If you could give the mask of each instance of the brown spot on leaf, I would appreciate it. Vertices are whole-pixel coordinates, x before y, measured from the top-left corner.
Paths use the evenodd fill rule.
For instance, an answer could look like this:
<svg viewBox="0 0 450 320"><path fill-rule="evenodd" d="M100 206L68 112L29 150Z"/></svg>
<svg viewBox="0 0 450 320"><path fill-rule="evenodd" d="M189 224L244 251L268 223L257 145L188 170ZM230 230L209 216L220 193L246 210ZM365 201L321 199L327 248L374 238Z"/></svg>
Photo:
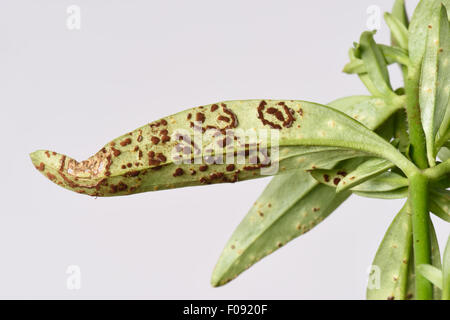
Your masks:
<svg viewBox="0 0 450 320"><path fill-rule="evenodd" d="M131 138L126 138L126 139L120 142L121 147L122 146L125 146L131 144L132 141Z"/></svg>
<svg viewBox="0 0 450 320"><path fill-rule="evenodd" d="M151 137L151 142L156 145L159 143L160 139L158 137L154 136Z"/></svg>
<svg viewBox="0 0 450 320"><path fill-rule="evenodd" d="M181 168L177 168L173 174L174 177L180 176L184 174L184 170Z"/></svg>

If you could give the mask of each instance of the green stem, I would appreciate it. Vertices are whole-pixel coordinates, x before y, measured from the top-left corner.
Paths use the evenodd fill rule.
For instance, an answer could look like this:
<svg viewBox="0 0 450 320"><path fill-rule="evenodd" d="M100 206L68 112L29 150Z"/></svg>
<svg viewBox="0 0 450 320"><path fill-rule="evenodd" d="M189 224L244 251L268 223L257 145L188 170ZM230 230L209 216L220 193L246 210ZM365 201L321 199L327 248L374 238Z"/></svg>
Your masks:
<svg viewBox="0 0 450 320"><path fill-rule="evenodd" d="M408 119L408 123L411 147L411 158L420 169L424 169L428 167L427 155L424 134L421 121L419 102L419 73L409 70L405 85L406 97L406 107Z"/></svg>
<svg viewBox="0 0 450 320"><path fill-rule="evenodd" d="M415 174L410 177L409 200L411 204L412 214L413 240L414 256L414 264L417 271L417 265L426 264L431 264L431 254L430 231L429 225L430 223L430 219L428 209L428 178L422 174ZM416 291L416 298L419 300L431 300L433 297L433 288L431 283L419 273L416 272L416 281L415 285Z"/></svg>

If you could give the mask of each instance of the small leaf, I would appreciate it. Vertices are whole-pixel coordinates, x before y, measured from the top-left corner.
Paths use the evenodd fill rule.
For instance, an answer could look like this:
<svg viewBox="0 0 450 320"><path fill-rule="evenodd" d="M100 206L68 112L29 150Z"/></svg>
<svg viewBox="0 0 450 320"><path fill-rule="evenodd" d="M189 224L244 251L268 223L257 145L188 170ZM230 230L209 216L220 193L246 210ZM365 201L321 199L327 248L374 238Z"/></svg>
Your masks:
<svg viewBox="0 0 450 320"><path fill-rule="evenodd" d="M440 289L442 289L443 280L442 275L442 271L435 267L431 265L426 264L422 264L417 267L419 272L429 281L435 286L439 288Z"/></svg>
<svg viewBox="0 0 450 320"><path fill-rule="evenodd" d="M360 165L353 171L349 173L341 180L337 186L337 193L354 187L384 172L393 167L393 164L389 161L382 159L377 158L373 158L364 162Z"/></svg>
<svg viewBox="0 0 450 320"><path fill-rule="evenodd" d="M389 46L378 44L379 49L381 50L386 60L387 65L392 65L390 64L397 63L407 66L409 63L409 59L407 51L403 49L396 47ZM350 62L344 66L343 72L350 74L359 74L368 73L365 66L363 60L359 59L354 56L353 51L352 51Z"/></svg>
<svg viewBox="0 0 450 320"><path fill-rule="evenodd" d="M442 299L445 300L450 300L450 237L449 235L443 257L443 280L442 295Z"/></svg>
<svg viewBox="0 0 450 320"><path fill-rule="evenodd" d="M363 61L370 79L376 88L383 96L391 98L396 95L392 90L389 77L386 60L382 52L376 44L373 38L373 32L363 32L360 39L361 57Z"/></svg>
<svg viewBox="0 0 450 320"><path fill-rule="evenodd" d="M449 105L450 69L450 35L449 24L446 10L443 6L440 11L432 20L429 25L427 40L427 45L424 54L420 81L421 89L419 92L419 96L422 124L426 139L428 162L433 165L435 164L435 139Z"/></svg>
<svg viewBox="0 0 450 320"><path fill-rule="evenodd" d="M401 189L408 186L408 179L405 178L393 172L386 172L375 177L357 186L352 188L353 191L368 192L384 192L396 190Z"/></svg>
<svg viewBox="0 0 450 320"><path fill-rule="evenodd" d="M399 20L407 29L409 25L409 22L407 14L404 0L396 0L394 3L392 10L392 16L393 16Z"/></svg>
<svg viewBox="0 0 450 320"><path fill-rule="evenodd" d="M408 31L404 24L398 19L396 17L389 13L385 13L384 17L386 22L388 25L391 31L392 36L395 41L394 42L400 47L404 49L408 49Z"/></svg>
<svg viewBox="0 0 450 320"><path fill-rule="evenodd" d="M408 187L398 189L389 191L371 192L357 191L353 191L353 193L359 196L368 198L383 199L400 199L407 198L408 196Z"/></svg>
<svg viewBox="0 0 450 320"><path fill-rule="evenodd" d="M394 137L399 140L399 144L398 148L401 152L405 153L409 144L409 136L407 130L407 122L406 113L404 109L397 111L394 117Z"/></svg>
<svg viewBox="0 0 450 320"><path fill-rule="evenodd" d="M403 300L407 298L408 268L412 261L410 259L412 248L412 233L411 214L406 203L396 216L387 231L378 249L372 264L372 273L369 277L369 283L367 289L367 299L372 300Z"/></svg>
<svg viewBox="0 0 450 320"><path fill-rule="evenodd" d="M356 166L360 163L365 163L364 159L360 158L358 162L354 160L350 161L345 161L332 169L315 169L310 171L311 175L314 179L320 183L327 185L331 187L336 188L342 179Z"/></svg>
<svg viewBox="0 0 450 320"><path fill-rule="evenodd" d="M431 189L430 192L430 200L429 198L430 211L445 221L450 222L450 190L445 190Z"/></svg>

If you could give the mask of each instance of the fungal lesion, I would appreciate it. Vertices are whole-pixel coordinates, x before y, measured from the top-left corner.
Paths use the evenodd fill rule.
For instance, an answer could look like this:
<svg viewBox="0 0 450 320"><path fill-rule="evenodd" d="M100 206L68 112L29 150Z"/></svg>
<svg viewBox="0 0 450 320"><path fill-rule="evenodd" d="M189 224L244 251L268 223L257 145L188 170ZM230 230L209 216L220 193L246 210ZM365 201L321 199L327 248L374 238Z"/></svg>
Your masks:
<svg viewBox="0 0 450 320"><path fill-rule="evenodd" d="M266 100L262 100L259 104L257 108L257 118L261 121L264 126L268 126L274 129L290 128L296 119L294 116L296 112L283 101L279 102L267 102Z"/></svg>
<svg viewBox="0 0 450 320"><path fill-rule="evenodd" d="M209 109L202 106L198 107L194 110L187 114L186 120L189 121L189 126L193 129L203 133L211 129L216 129L225 134L226 130L233 129L238 127L238 119L235 113L231 109L230 110L224 102L219 104L212 104Z"/></svg>
<svg viewBox="0 0 450 320"><path fill-rule="evenodd" d="M74 159L67 159L67 173L73 177L82 178L96 178L102 175L107 175L111 162L112 156L117 153L118 150L114 150L106 151L106 149L102 149L94 155L86 160L79 162ZM65 156L63 159L64 163L66 161ZM61 165L64 166L63 162Z"/></svg>

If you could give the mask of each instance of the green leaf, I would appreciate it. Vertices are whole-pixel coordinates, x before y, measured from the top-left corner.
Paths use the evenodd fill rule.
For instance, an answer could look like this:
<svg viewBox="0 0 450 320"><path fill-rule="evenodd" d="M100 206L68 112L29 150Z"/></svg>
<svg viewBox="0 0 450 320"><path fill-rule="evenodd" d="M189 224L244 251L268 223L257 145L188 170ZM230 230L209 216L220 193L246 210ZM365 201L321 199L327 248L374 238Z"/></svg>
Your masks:
<svg viewBox="0 0 450 320"><path fill-rule="evenodd" d="M385 13L384 17L386 22L391 30L391 34L395 44L404 49L408 49L408 31L404 24L398 19L393 15L389 13Z"/></svg>
<svg viewBox="0 0 450 320"><path fill-rule="evenodd" d="M408 195L408 180L405 178L393 172L385 172L351 189L354 194L364 197L372 198L387 199L395 199L406 198Z"/></svg>
<svg viewBox="0 0 450 320"><path fill-rule="evenodd" d="M396 190L401 189L408 186L408 179L405 178L393 172L385 172L367 181L352 188L353 191L370 192L384 192Z"/></svg>
<svg viewBox="0 0 450 320"><path fill-rule="evenodd" d="M223 285L233 279L256 262L293 239L308 231L324 219L341 203L349 196L351 192L345 192L337 196L334 189L324 185L319 184L306 173L296 169L290 175L282 175L274 177L266 189L234 232L224 249L218 261L213 273L211 282L213 286Z"/></svg>
<svg viewBox="0 0 450 320"><path fill-rule="evenodd" d="M403 300L407 298L408 271L408 267L412 262L410 258L412 250L412 234L411 213L406 203L396 216L387 231L378 249L372 264L372 272L370 276L366 294L368 300Z"/></svg>
<svg viewBox="0 0 450 320"><path fill-rule="evenodd" d="M375 191L370 192L358 191L353 191L353 193L359 196L368 198L383 199L400 199L407 198L408 196L408 189L409 188L405 187L399 189L387 191L381 191L377 192Z"/></svg>
<svg viewBox="0 0 450 320"><path fill-rule="evenodd" d="M53 182L70 190L94 196L117 196L157 190L213 183L230 182L255 178L269 173L262 171L262 160L272 160L275 170L277 162L283 168L283 157L281 153L283 148L300 148L301 152L325 147L361 155L365 154L388 159L407 172L414 172L418 170L399 151L360 123L344 114L329 107L304 101L256 100L230 101L218 104L202 106L187 110L141 127L114 140L89 159L80 163L63 155L42 150L35 152L30 155L34 165ZM225 140L223 135L200 135L202 130L213 126L227 132L229 143L225 148L217 146ZM272 153L272 138L266 139L263 134L278 138L274 145L280 147L280 157ZM226 154L231 155L231 161L216 164L210 162ZM245 151L253 151L258 147L259 164L251 154L244 156ZM253 145L246 143L246 136L248 132L256 134ZM299 165L304 159L300 156L296 163L288 153L286 157L291 165ZM237 163L235 154L241 154L246 163ZM182 149L176 150L180 145L189 148L185 155ZM210 163L205 171L201 168L208 159ZM201 120L194 131L194 119ZM196 141L196 134L200 136L201 148Z"/></svg>
<svg viewBox="0 0 450 320"><path fill-rule="evenodd" d="M408 45L409 49L409 53L412 64L413 73L420 71L422 60L425 52L428 26L432 20L433 15L440 10L441 3L445 5L448 10L450 7L450 0L421 0L414 11L409 28L409 41Z"/></svg>
<svg viewBox="0 0 450 320"><path fill-rule="evenodd" d="M384 99L370 96L352 96L338 99L329 104L329 106L346 114L364 125L370 129L373 130L388 119L393 113L402 108L402 104L387 103Z"/></svg>
<svg viewBox="0 0 450 320"><path fill-rule="evenodd" d="M443 269L442 267L443 273L443 280L442 295L442 299L445 300L450 300L450 235L449 237L444 251L443 260Z"/></svg>
<svg viewBox="0 0 450 320"><path fill-rule="evenodd" d="M397 47L388 46L380 44L378 44L379 49L381 50L386 61L386 64L389 65L396 63L407 66L409 63L409 59L407 51L401 48ZM367 73L367 70L364 64L363 60L355 57L353 53L353 49L351 49L350 62L344 66L343 72L350 74L360 74Z"/></svg>
<svg viewBox="0 0 450 320"><path fill-rule="evenodd" d="M442 271L435 267L431 265L425 264L423 264L418 266L418 271L429 281L435 286L439 288L440 289L442 289L443 279L442 275Z"/></svg>
<svg viewBox="0 0 450 320"><path fill-rule="evenodd" d="M450 190L445 190L431 189L430 192L429 202L430 210L434 214L445 221L450 222Z"/></svg>
<svg viewBox="0 0 450 320"><path fill-rule="evenodd" d="M440 252L439 246L435 229L433 224L431 220L429 226L430 226L431 258L431 264L435 267L439 269L442 269L441 257ZM442 293L440 289L435 286L433 286L433 299L436 300L440 300L441 298Z"/></svg>
<svg viewBox="0 0 450 320"><path fill-rule="evenodd" d="M407 130L407 122L406 113L404 109L401 110L397 111L394 117L394 136L397 140L398 138L399 144L398 148L401 152L405 153L409 144L409 136Z"/></svg>
<svg viewBox="0 0 450 320"><path fill-rule="evenodd" d="M450 149L446 147L443 147L439 150L438 155L439 159L443 160L441 161L445 161L449 159L450 159Z"/></svg>
<svg viewBox="0 0 450 320"><path fill-rule="evenodd" d="M420 82L421 89L419 95L422 123L426 139L428 162L434 166L436 153L435 146L435 138L443 120L447 109L450 107L449 100L450 74L450 37L449 24L446 10L443 6L440 11L430 22L422 66Z"/></svg>
<svg viewBox="0 0 450 320"><path fill-rule="evenodd" d="M221 285L238 275L257 261L277 249L279 245L302 234L313 227L325 217L329 215L350 193L346 192L338 196L334 189L318 183L302 170L292 170L289 174L274 176L271 181L229 240L214 270L211 282L215 286ZM385 105L383 100L365 96L352 96L333 101L329 105L338 110L346 113L371 129L375 129L388 118L398 108ZM361 162L361 158L344 161L351 169ZM239 240L240 254L238 254L236 240ZM310 163L309 155L303 157ZM332 157L336 162L340 159ZM278 240L272 238L275 234ZM330 164L330 169L335 164Z"/></svg>
<svg viewBox="0 0 450 320"><path fill-rule="evenodd" d="M394 3L392 10L392 16L393 16L397 19L407 28L408 28L409 24L409 20L407 14L404 0L396 0Z"/></svg>
<svg viewBox="0 0 450 320"><path fill-rule="evenodd" d="M376 44L373 38L373 32L363 32L360 39L360 45L361 57L363 61L370 79L377 90L385 97L391 99L396 95L392 90L389 77L386 60L382 52Z"/></svg>
<svg viewBox="0 0 450 320"><path fill-rule="evenodd" d="M328 169L318 169L310 170L311 176L318 182L329 186L335 188L340 182L348 173L348 172L352 171L355 166L358 166L358 163L365 163L364 159L359 158L359 162L354 161L344 161L334 167L336 168Z"/></svg>
<svg viewBox="0 0 450 320"><path fill-rule="evenodd" d="M394 166L391 162L383 159L376 158L372 158L364 162L351 172L345 175L345 177L338 183L336 191L339 192L352 188L388 170Z"/></svg>

